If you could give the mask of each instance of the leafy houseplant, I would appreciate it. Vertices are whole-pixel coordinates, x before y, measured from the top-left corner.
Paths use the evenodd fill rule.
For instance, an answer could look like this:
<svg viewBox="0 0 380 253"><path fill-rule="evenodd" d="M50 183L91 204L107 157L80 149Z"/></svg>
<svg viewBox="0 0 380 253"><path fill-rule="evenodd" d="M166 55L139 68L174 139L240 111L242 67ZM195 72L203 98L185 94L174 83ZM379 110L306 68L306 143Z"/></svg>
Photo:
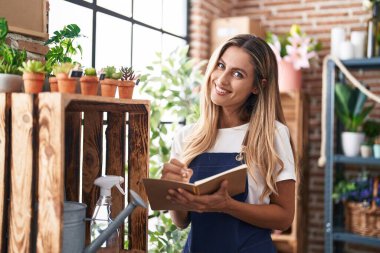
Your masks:
<svg viewBox="0 0 380 253"><path fill-rule="evenodd" d="M55 64L61 64L66 62L73 63L72 57L78 54L82 55L82 48L78 43L77 45L75 39L81 37L80 32L80 28L75 24L70 24L66 26L61 30L55 31L53 36L48 39L44 44L50 47L48 52L45 57L46 61L46 65L47 73L51 73L52 69Z"/></svg>
<svg viewBox="0 0 380 253"><path fill-rule="evenodd" d="M19 71L23 72L23 76L25 92L30 93L37 93L41 92L43 87L45 76L45 65L41 61L33 60L28 60L27 62L23 62L21 67L19 67Z"/></svg>
<svg viewBox="0 0 380 253"><path fill-rule="evenodd" d="M105 75L105 79L100 81L101 85L101 92L102 96L111 97L115 97L116 89L118 84L118 80L121 78L122 74L121 72L117 72L115 67L113 66L107 66L107 67L103 69L103 71Z"/></svg>
<svg viewBox="0 0 380 253"><path fill-rule="evenodd" d="M336 111L337 115L344 126L345 130L342 134L342 145L345 156L356 156L359 154L360 146L363 142L365 136L361 129L365 119L374 107L374 105L366 107L364 105L367 99L366 95L356 88L351 88L350 86L340 83L335 84Z"/></svg>
<svg viewBox="0 0 380 253"><path fill-rule="evenodd" d="M125 99L131 99L133 95L134 86L136 85L136 76L132 67L121 67L120 71L122 74L121 79L118 83L118 85L119 97Z"/></svg>
<svg viewBox="0 0 380 253"><path fill-rule="evenodd" d="M22 83L21 72L19 68L26 59L26 54L25 50L19 51L6 44L5 40L8 33L8 26L7 22L5 18L0 18L0 92L16 92L21 91Z"/></svg>
<svg viewBox="0 0 380 253"><path fill-rule="evenodd" d="M97 95L98 87L99 79L98 81L97 73L95 68L87 68L84 70L84 74L86 74L80 78L81 88L81 93L84 95Z"/></svg>
<svg viewBox="0 0 380 253"><path fill-rule="evenodd" d="M161 53L157 53L156 59L151 65L147 67L144 73L140 78L142 84L138 92L148 97L151 101L150 134L150 177L156 178L160 176L162 164L170 159L170 145L174 130L176 128L185 121L188 123L194 122L197 117L199 100L198 88L203 79L201 70L205 62L197 62L187 57L189 46L178 49L170 53L166 58ZM181 252L189 229L179 231L168 217L168 213L155 211L150 215L150 224L155 224L153 229L149 231L151 252ZM173 124L166 124L162 122L171 120Z"/></svg>

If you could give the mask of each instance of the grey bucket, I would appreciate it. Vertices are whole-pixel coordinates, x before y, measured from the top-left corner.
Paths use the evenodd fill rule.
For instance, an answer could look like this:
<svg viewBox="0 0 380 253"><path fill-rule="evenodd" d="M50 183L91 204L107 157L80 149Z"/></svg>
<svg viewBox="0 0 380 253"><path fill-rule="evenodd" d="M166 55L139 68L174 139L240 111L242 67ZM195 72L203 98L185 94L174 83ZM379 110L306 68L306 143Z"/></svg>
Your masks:
<svg viewBox="0 0 380 253"><path fill-rule="evenodd" d="M63 242L62 253L79 253L83 251L85 244L85 225L86 205L82 203L68 201L64 201L64 221L63 238Z"/></svg>

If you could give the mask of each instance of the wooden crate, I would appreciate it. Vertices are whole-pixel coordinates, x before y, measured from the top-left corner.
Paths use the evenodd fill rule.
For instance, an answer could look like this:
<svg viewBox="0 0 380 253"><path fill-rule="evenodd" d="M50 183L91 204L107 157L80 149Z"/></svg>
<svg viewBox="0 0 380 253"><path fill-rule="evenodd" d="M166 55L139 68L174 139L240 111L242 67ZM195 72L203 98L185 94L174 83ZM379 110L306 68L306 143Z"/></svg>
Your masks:
<svg viewBox="0 0 380 253"><path fill-rule="evenodd" d="M294 92L292 93L281 93L280 96L286 122L289 128L294 144L299 161L300 171L300 183L296 189L298 194L296 200L296 207L294 219L290 230L279 234L272 234L272 238L275 243L279 253L284 252L298 253L306 251L307 221L307 197L308 193L307 189L308 185L308 165L307 161L308 143L308 106L306 100L306 95L300 92Z"/></svg>
<svg viewBox="0 0 380 253"><path fill-rule="evenodd" d="M61 252L63 229L63 207L64 195L67 200L77 201L82 197L82 202L87 204L87 217L91 217L96 202L99 196L99 189L93 185L93 180L101 175L103 149L103 112L107 112L107 125L105 130L106 150L105 170L107 175L118 175L125 177L126 156L127 152L128 180L125 182L129 188L137 192L147 202L141 179L148 176L149 160L149 101L139 100L123 100L94 96L85 96L73 94L51 93L41 93L37 96L20 93L6 94L0 93L0 252ZM128 219L128 232L129 250L123 250L124 234L123 226L120 227L120 252L147 252L147 220L148 210L138 207ZM113 190L113 217L125 207L124 198L117 190ZM89 242L89 222L86 231L86 241ZM80 164L82 164L82 173L80 176Z"/></svg>

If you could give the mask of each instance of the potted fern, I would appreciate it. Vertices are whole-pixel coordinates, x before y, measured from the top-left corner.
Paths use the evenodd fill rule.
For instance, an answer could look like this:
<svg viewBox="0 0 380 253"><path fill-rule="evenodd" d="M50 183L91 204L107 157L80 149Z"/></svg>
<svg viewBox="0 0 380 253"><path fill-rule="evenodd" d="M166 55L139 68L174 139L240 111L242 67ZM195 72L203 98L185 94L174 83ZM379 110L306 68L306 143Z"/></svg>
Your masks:
<svg viewBox="0 0 380 253"><path fill-rule="evenodd" d="M136 84L136 77L134 73L134 71L132 67L121 67L121 70L120 70L122 74L121 79L118 83L119 98L126 99L132 99L134 87Z"/></svg>
<svg viewBox="0 0 380 253"><path fill-rule="evenodd" d="M84 95L97 95L99 81L97 76L96 69L94 68L87 68L84 70L84 74L86 74L80 78L81 92Z"/></svg>
<svg viewBox="0 0 380 253"><path fill-rule="evenodd" d="M101 92L102 96L111 97L115 97L116 89L118 84L118 80L121 78L122 74L121 72L116 72L116 68L113 66L107 66L107 67L103 69L103 71L105 75L105 79L100 81L101 85Z"/></svg>
<svg viewBox="0 0 380 253"><path fill-rule="evenodd" d="M45 65L41 61L35 60L28 60L27 62L23 62L21 67L19 67L19 70L24 73L22 77L24 81L24 89L26 93L31 93L35 94L40 92L42 91L45 78Z"/></svg>
<svg viewBox="0 0 380 253"><path fill-rule="evenodd" d="M57 79L58 83L58 91L64 93L75 93L76 91L76 86L77 80L74 78L70 78L69 76L70 70L74 68L74 64L67 62L65 63L59 64L55 64L53 67L53 72Z"/></svg>
<svg viewBox="0 0 380 253"><path fill-rule="evenodd" d="M336 113L340 120L343 124L345 129L341 135L343 152L345 156L353 157L358 155L360 151L360 145L364 142L365 138L365 134L362 130L362 126L366 118L371 111L374 107L374 105L366 107L364 105L367 99L366 95L356 88L353 88L348 85L340 83L335 84L336 109Z"/></svg>

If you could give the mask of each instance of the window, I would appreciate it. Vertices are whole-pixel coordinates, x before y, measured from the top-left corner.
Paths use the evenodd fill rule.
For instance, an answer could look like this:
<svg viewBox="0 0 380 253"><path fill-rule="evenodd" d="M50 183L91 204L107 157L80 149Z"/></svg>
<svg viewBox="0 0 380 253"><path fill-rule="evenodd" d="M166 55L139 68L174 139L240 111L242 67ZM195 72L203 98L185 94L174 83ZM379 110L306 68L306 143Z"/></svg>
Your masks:
<svg viewBox="0 0 380 253"><path fill-rule="evenodd" d="M116 67L127 66L133 66L136 71L143 71L146 66L155 59L155 53L160 50L164 55L178 47L187 44L188 0L66 0L49 0L50 7L49 12L49 35L52 36L53 32L62 29L64 25L75 23L80 27L83 37L78 40L83 49L82 60L79 56L74 59L86 67L93 66L98 69L111 65Z"/></svg>

